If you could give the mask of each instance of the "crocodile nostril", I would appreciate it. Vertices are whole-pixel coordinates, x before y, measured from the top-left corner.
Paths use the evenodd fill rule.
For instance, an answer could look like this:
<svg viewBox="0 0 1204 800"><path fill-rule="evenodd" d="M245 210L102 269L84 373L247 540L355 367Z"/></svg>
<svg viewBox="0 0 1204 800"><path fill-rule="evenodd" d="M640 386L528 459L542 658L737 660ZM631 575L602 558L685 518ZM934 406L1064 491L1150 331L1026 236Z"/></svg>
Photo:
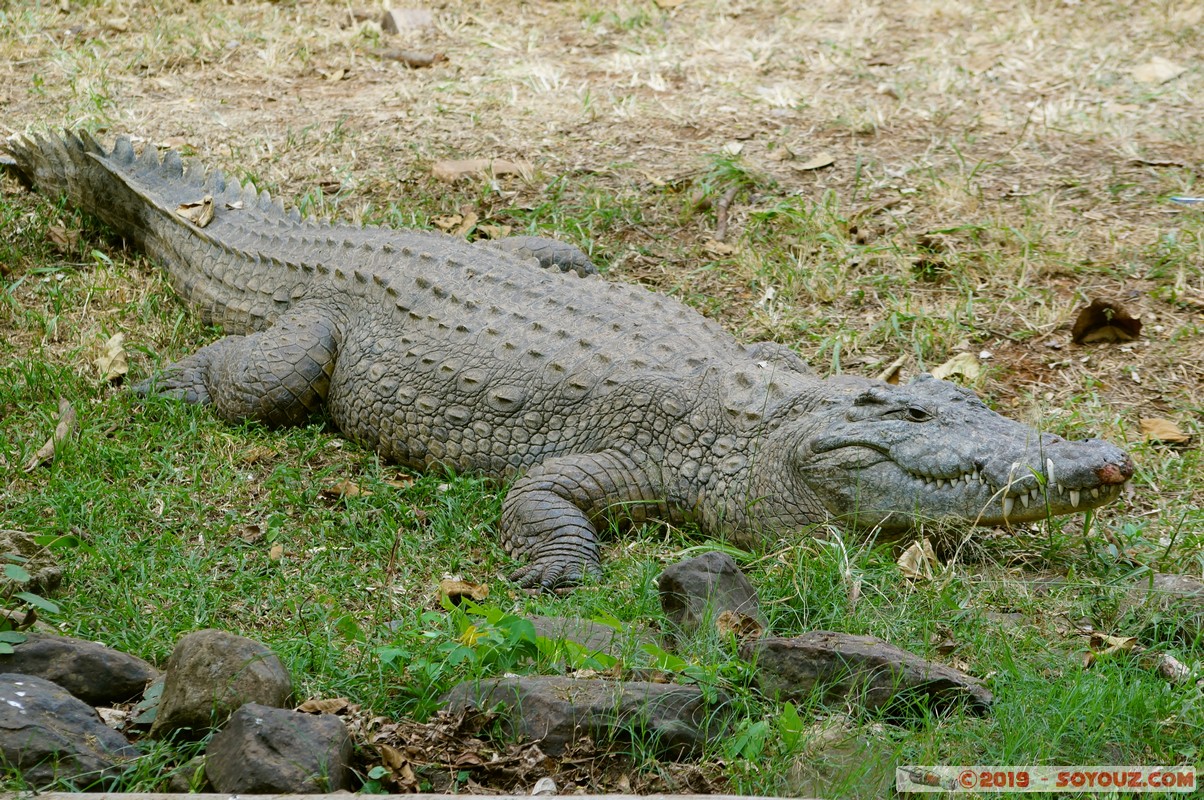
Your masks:
<svg viewBox="0 0 1204 800"><path fill-rule="evenodd" d="M1096 474L1100 481L1105 485L1113 485L1122 484L1130 478L1134 472L1134 468L1131 460L1126 458L1118 463L1108 464L1096 470Z"/></svg>

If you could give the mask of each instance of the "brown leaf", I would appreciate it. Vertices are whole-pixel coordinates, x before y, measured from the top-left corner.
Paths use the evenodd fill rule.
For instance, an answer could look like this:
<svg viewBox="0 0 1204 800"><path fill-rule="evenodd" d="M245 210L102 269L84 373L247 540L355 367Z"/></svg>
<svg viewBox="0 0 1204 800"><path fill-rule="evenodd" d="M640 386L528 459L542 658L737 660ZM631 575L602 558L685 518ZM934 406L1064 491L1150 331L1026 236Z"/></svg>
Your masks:
<svg viewBox="0 0 1204 800"><path fill-rule="evenodd" d="M448 59L444 53L414 51L399 49L385 49L376 54L382 59L396 61L412 68L425 68Z"/></svg>
<svg viewBox="0 0 1204 800"><path fill-rule="evenodd" d="M129 371L128 362L124 347L124 333L117 333L107 341L100 356L96 358L94 362L105 381L111 383L120 382Z"/></svg>
<svg viewBox="0 0 1204 800"><path fill-rule="evenodd" d="M200 228L206 227L214 218L214 203L212 195L205 195L199 202L183 203L177 207L176 214Z"/></svg>
<svg viewBox="0 0 1204 800"><path fill-rule="evenodd" d="M1090 650L1100 655L1110 655L1120 652L1131 652L1137 645L1137 637L1119 637L1106 634L1098 631L1090 633L1089 644Z"/></svg>
<svg viewBox="0 0 1204 800"><path fill-rule="evenodd" d="M390 34L397 34L404 31L417 31L432 26L434 22L432 12L427 9L387 9L381 17L380 24L383 31Z"/></svg>
<svg viewBox="0 0 1204 800"><path fill-rule="evenodd" d="M284 546L280 543L274 543L269 550L269 558L273 561L281 561L284 555Z"/></svg>
<svg viewBox="0 0 1204 800"><path fill-rule="evenodd" d="M981 376L982 368L980 363L973 353L963 352L954 356L931 371L933 377L943 380L948 380L953 377L960 377L965 379L962 383L973 383Z"/></svg>
<svg viewBox="0 0 1204 800"><path fill-rule="evenodd" d="M932 580L935 570L940 566L929 539L925 538L911 544L896 561L904 577L914 580Z"/></svg>
<svg viewBox="0 0 1204 800"><path fill-rule="evenodd" d="M1076 344L1086 344L1102 342L1122 342L1135 340L1140 335L1142 324L1140 319L1131 317L1127 311L1118 304L1098 299L1093 299L1090 305L1079 312L1072 328L1072 341Z"/></svg>
<svg viewBox="0 0 1204 800"><path fill-rule="evenodd" d="M1143 436L1148 440L1173 444L1185 444L1191 441L1191 436L1183 431L1177 424L1172 421L1160 418L1143 418L1138 421Z"/></svg>
<svg viewBox="0 0 1204 800"><path fill-rule="evenodd" d="M60 224L54 224L47 231L47 237L56 251L63 254L68 254L74 251L79 239L79 231L75 229L69 229Z"/></svg>
<svg viewBox="0 0 1204 800"><path fill-rule="evenodd" d="M31 472L42 464L53 460L61 443L77 432L78 428L78 415L72 404L65 399L60 399L58 409L59 416L54 433L42 446L29 461L25 467L25 472Z"/></svg>
<svg viewBox="0 0 1204 800"><path fill-rule="evenodd" d="M310 699L304 702L295 709L300 712L315 714L337 714L347 709L350 705L348 698L341 698L318 699Z"/></svg>
<svg viewBox="0 0 1204 800"><path fill-rule="evenodd" d="M436 179L450 183L472 175L492 175L498 177L508 175L518 175L528 179L533 173L531 165L525 162L516 162L503 159L491 159L478 158L474 159L437 161L430 170Z"/></svg>
<svg viewBox="0 0 1204 800"><path fill-rule="evenodd" d="M907 356L900 356L878 374L877 379L896 386L900 382L901 374L900 376L901 368L906 364Z"/></svg>
<svg viewBox="0 0 1204 800"><path fill-rule="evenodd" d="M486 223L477 225L476 230L479 235L491 240L496 240L509 237L512 233L513 228L509 225Z"/></svg>
<svg viewBox="0 0 1204 800"><path fill-rule="evenodd" d="M401 476L396 478L386 480L383 482L392 487L399 489L407 488L413 485L415 480L412 476Z"/></svg>
<svg viewBox="0 0 1204 800"><path fill-rule="evenodd" d="M1186 67L1159 56L1155 56L1149 61L1133 68L1131 73L1136 81L1149 85L1157 85L1166 83L1178 77L1187 71Z"/></svg>
<svg viewBox="0 0 1204 800"><path fill-rule="evenodd" d="M800 171L811 171L834 165L835 159L830 153L822 152L801 163L791 165L793 169Z"/></svg>
<svg viewBox="0 0 1204 800"><path fill-rule="evenodd" d="M732 634L739 642L748 639L759 638L764 632L764 626L755 618L733 610L726 610L719 615L715 622L716 629L722 635Z"/></svg>
<svg viewBox="0 0 1204 800"><path fill-rule="evenodd" d="M344 480L321 489L319 495L324 498L332 500L350 497L371 496L373 492L362 488L357 484L349 480Z"/></svg>
<svg viewBox="0 0 1204 800"><path fill-rule="evenodd" d="M445 579L440 581L439 588L440 595L449 599L452 603L457 604L465 597L477 602L485 600L489 594L489 585L479 584L453 579Z"/></svg>
<svg viewBox="0 0 1204 800"><path fill-rule="evenodd" d="M736 252L736 248L730 244L714 239L708 239L702 243L703 250L713 255L722 257L731 255Z"/></svg>

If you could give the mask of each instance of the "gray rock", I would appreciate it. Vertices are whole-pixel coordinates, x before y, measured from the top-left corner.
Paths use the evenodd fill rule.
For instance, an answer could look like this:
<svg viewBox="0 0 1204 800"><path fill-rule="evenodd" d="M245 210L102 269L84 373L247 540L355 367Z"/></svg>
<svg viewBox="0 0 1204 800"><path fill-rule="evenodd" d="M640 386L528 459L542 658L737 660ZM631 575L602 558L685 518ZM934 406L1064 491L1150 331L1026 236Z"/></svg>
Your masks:
<svg viewBox="0 0 1204 800"><path fill-rule="evenodd" d="M619 628L579 618L563 617L529 616L537 635L555 641L571 641L594 653L599 653L616 658L620 658L629 645L654 641L646 627L639 625L625 625Z"/></svg>
<svg viewBox="0 0 1204 800"><path fill-rule="evenodd" d="M218 630L206 629L185 635L177 644L166 665L166 678L156 717L149 734L155 739L174 735L200 739L210 728L220 726L238 707L251 702L274 707L285 707L291 694L291 677L277 656L266 646L253 640Z"/></svg>
<svg viewBox="0 0 1204 800"><path fill-rule="evenodd" d="M924 659L875 637L823 631L814 631L795 638L772 637L745 643L741 648L741 657L755 663L757 683L764 694L784 700L806 700L822 689L825 701L856 702L871 710L882 709L892 712L903 712L910 703L923 702L940 711L959 702L966 702L972 711L986 713L993 701L992 695L977 679L950 667Z"/></svg>
<svg viewBox="0 0 1204 800"><path fill-rule="evenodd" d="M139 658L93 642L67 637L38 633L28 633L26 641L14 646L14 653L0 655L0 671L34 675L56 683L78 698L93 706L111 705L139 699L146 685L160 674L151 664Z"/></svg>
<svg viewBox="0 0 1204 800"><path fill-rule="evenodd" d="M557 756L573 741L586 736L602 747L611 742L636 740L646 743L663 756L674 757L699 751L706 741L725 732L729 714L727 695L719 691L710 704L699 687L645 682L622 682L553 676L529 676L465 682L453 688L444 698L445 707L454 714L469 708L499 709L507 734L519 740L539 740L542 751Z"/></svg>
<svg viewBox="0 0 1204 800"><path fill-rule="evenodd" d="M1204 641L1204 583L1192 576L1163 573L1155 573L1150 577L1139 580L1129 592L1122 604L1122 611L1140 610L1141 617L1157 614L1174 619L1178 635L1189 643Z"/></svg>
<svg viewBox="0 0 1204 800"><path fill-rule="evenodd" d="M225 727L212 739L206 751L205 775L218 793L309 793L334 792L351 789L350 761L352 754L352 742L343 721L333 714L310 714L251 703L244 705L235 712Z"/></svg>
<svg viewBox="0 0 1204 800"><path fill-rule="evenodd" d="M733 612L752 618L764 629L765 619L760 608L755 589L730 556L724 553L713 551L669 566L658 579L662 608L670 621L683 633L690 634L702 627L712 625L725 612Z"/></svg>
<svg viewBox="0 0 1204 800"><path fill-rule="evenodd" d="M0 756L5 764L20 770L23 780L31 787L45 787L57 779L69 781L79 789L105 788L119 772L121 761L139 754L120 734L103 724L94 709L55 684L39 677L10 673L0 674Z"/></svg>
<svg viewBox="0 0 1204 800"><path fill-rule="evenodd" d="M0 564L14 564L24 569L30 576L29 580L15 582L0 573L0 588L7 588L11 585L12 591L27 591L41 595L52 594L62 583L62 570L54 556L53 551L43 545L37 543L35 535L23 531L4 529L0 531Z"/></svg>

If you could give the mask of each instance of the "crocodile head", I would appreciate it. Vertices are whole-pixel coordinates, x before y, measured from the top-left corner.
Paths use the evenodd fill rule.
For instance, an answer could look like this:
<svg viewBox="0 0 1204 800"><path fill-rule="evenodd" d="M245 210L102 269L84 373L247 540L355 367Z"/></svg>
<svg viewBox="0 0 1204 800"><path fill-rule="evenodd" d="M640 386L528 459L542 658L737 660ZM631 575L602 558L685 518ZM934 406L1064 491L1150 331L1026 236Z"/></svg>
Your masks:
<svg viewBox="0 0 1204 800"><path fill-rule="evenodd" d="M857 379L838 379L839 392L819 410L813 409L806 434L794 444L796 481L833 517L850 521L857 527L879 527L887 532L910 528L916 520L957 520L980 525L1014 524L1097 507L1115 499L1134 470L1127 453L1100 439L1070 441L1000 416L969 391L925 374L904 387Z"/></svg>

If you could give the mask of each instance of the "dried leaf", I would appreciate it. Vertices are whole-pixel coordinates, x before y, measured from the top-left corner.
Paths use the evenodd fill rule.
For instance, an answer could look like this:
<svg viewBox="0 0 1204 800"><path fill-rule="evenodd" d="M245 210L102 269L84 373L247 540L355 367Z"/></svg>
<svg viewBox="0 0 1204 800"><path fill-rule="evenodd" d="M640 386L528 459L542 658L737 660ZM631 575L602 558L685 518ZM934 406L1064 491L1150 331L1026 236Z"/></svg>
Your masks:
<svg viewBox="0 0 1204 800"><path fill-rule="evenodd" d="M412 476L402 476L397 478L385 480L384 483L392 487L399 489L404 489L413 485L415 480Z"/></svg>
<svg viewBox="0 0 1204 800"><path fill-rule="evenodd" d="M877 379L896 386L900 382L901 374L901 369L905 364L907 360L907 356L900 356L878 374Z"/></svg>
<svg viewBox="0 0 1204 800"><path fill-rule="evenodd" d="M1136 81L1149 85L1157 85L1166 83L1178 77L1187 71L1185 67L1159 56L1155 56L1148 62L1137 66L1132 69L1132 75Z"/></svg>
<svg viewBox="0 0 1204 800"><path fill-rule="evenodd" d="M47 237L56 251L63 254L68 254L74 251L77 245L79 238L79 231L75 229L69 229L60 224L54 224L47 231Z"/></svg>
<svg viewBox="0 0 1204 800"><path fill-rule="evenodd" d="M736 248L729 244L713 239L708 239L702 243L703 250L713 255L722 257L731 255L736 252Z"/></svg>
<svg viewBox="0 0 1204 800"><path fill-rule="evenodd" d="M943 380L948 380L954 377L961 377L965 379L963 383L973 383L981 376L982 368L980 363L973 353L964 352L956 355L931 371L933 377Z"/></svg>
<svg viewBox="0 0 1204 800"><path fill-rule="evenodd" d="M491 175L498 177L509 175L518 175L528 180L534 172L531 165L525 162L515 162L503 159L493 159L475 158L477 159L451 160L437 162L431 167L432 176L439 180L450 183L472 175Z"/></svg>
<svg viewBox="0 0 1204 800"><path fill-rule="evenodd" d="M315 714L337 714L347 709L350 705L348 698L341 698L318 699L310 699L304 702L295 709L300 712Z"/></svg>
<svg viewBox="0 0 1204 800"><path fill-rule="evenodd" d="M390 34L396 34L406 31L417 31L432 26L434 22L432 12L427 9L387 9L381 17L380 24L383 31Z"/></svg>
<svg viewBox="0 0 1204 800"><path fill-rule="evenodd" d="M319 493L321 497L331 500L350 497L371 496L373 492L362 488L357 484L349 480L344 480L321 489Z"/></svg>
<svg viewBox="0 0 1204 800"><path fill-rule="evenodd" d="M284 546L280 542L272 545L269 551L269 556L270 560L278 562L284 557Z"/></svg>
<svg viewBox="0 0 1204 800"><path fill-rule="evenodd" d="M462 598L466 597L476 602L481 602L489 596L489 585L479 584L453 579L445 579L440 581L439 588L440 596L448 598L453 604L458 604Z"/></svg>
<svg viewBox="0 0 1204 800"><path fill-rule="evenodd" d="M1076 344L1087 344L1101 342L1120 342L1131 341L1139 337L1142 326L1141 320L1133 317L1118 304L1096 298L1078 313L1072 329L1072 341Z"/></svg>
<svg viewBox="0 0 1204 800"><path fill-rule="evenodd" d="M726 610L719 615L715 622L716 629L722 635L732 634L739 641L758 638L764 633L764 626L756 619L748 615L732 610Z"/></svg>
<svg viewBox="0 0 1204 800"><path fill-rule="evenodd" d="M0 618L5 620L10 630L19 631L23 631L29 629L37 620L36 607L30 606L23 611L14 609L0 609Z"/></svg>
<svg viewBox="0 0 1204 800"><path fill-rule="evenodd" d="M78 415L72 404L65 399L60 399L58 409L58 420L54 433L50 437L27 463L25 467L25 472L30 472L42 464L53 460L61 443L76 433L78 426Z"/></svg>
<svg viewBox="0 0 1204 800"><path fill-rule="evenodd" d="M503 239L511 236L513 229L510 225L483 223L476 226L477 234L491 240Z"/></svg>
<svg viewBox="0 0 1204 800"><path fill-rule="evenodd" d="M834 165L835 159L830 153L822 152L801 163L791 165L795 170L802 171L811 171Z"/></svg>
<svg viewBox="0 0 1204 800"><path fill-rule="evenodd" d="M182 203L177 207L176 212L179 216L200 228L206 227L214 218L214 203L212 195L205 195L200 202Z"/></svg>
<svg viewBox="0 0 1204 800"><path fill-rule="evenodd" d="M382 59L396 61L412 68L425 68L446 60L446 55L442 53L434 53L397 49L388 49L377 52L377 55Z"/></svg>
<svg viewBox="0 0 1204 800"><path fill-rule="evenodd" d="M896 561L904 577L914 580L929 580L933 578L934 572L940 565L936 557L929 539L925 538L911 544Z"/></svg>
<svg viewBox="0 0 1204 800"><path fill-rule="evenodd" d="M124 349L124 333L116 333L105 343L102 354L93 361L106 382L120 382L129 371L127 356Z"/></svg>
<svg viewBox="0 0 1204 800"><path fill-rule="evenodd" d="M474 228L477 224L479 217L476 213L470 211L465 214L460 224L451 232L454 236L462 238L467 236Z"/></svg>
<svg viewBox="0 0 1204 800"><path fill-rule="evenodd" d="M1133 651L1137 644L1137 637L1119 637L1106 634L1098 631L1090 633L1089 646L1092 651L1099 655L1111 655L1116 653Z"/></svg>
<svg viewBox="0 0 1204 800"><path fill-rule="evenodd" d="M1175 422L1160 418L1143 418L1138 421L1140 429L1144 437L1149 441L1154 441L1172 444L1185 444L1190 442L1191 436L1183 431Z"/></svg>

